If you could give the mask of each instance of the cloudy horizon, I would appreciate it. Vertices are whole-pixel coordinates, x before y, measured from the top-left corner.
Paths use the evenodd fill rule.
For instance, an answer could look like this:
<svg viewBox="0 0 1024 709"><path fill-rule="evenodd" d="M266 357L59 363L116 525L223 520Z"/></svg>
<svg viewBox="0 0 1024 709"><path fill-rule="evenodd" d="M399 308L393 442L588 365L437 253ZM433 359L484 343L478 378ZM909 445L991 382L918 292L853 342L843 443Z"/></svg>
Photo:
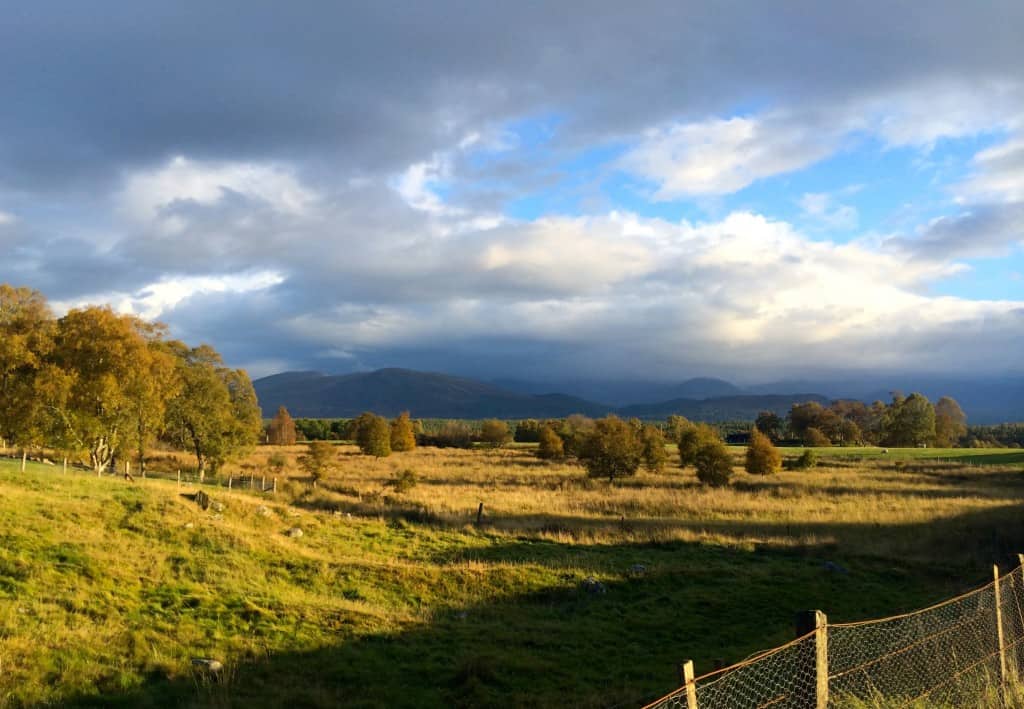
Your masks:
<svg viewBox="0 0 1024 709"><path fill-rule="evenodd" d="M1024 6L1018 3L936 4L707 3L515 3L338 4L180 3L164 7L106 1L101 6L66 3L12 9L0 28L0 254L0 281L40 289L58 309L97 302L168 323L175 338L212 344L255 376L300 368L336 373L395 366L497 378L683 379L706 374L749 384L819 372L1023 373L1019 353L1024 342L1024 105Z"/></svg>

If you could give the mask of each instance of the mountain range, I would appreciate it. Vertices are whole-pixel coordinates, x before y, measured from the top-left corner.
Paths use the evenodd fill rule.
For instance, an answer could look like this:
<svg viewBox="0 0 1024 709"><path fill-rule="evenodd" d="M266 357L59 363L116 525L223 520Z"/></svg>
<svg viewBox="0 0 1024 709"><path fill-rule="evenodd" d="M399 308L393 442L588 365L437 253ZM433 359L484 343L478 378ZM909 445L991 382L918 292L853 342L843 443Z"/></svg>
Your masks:
<svg viewBox="0 0 1024 709"><path fill-rule="evenodd" d="M293 416L309 418L349 418L368 410L389 417L408 410L417 418L556 418L578 413L594 417L614 413L628 417L662 419L671 414L680 414L692 419L709 421L752 420L760 411L771 410L784 415L793 403L811 400L827 403L827 397L812 393L784 394L747 394L724 380L700 378L660 389L665 400L622 406L600 403L568 394L535 392L523 383L514 390L508 382L505 386L456 376L403 369L389 368L364 373L329 375L318 372L286 372L255 380L254 385L265 417L272 417L279 407L284 405Z"/></svg>

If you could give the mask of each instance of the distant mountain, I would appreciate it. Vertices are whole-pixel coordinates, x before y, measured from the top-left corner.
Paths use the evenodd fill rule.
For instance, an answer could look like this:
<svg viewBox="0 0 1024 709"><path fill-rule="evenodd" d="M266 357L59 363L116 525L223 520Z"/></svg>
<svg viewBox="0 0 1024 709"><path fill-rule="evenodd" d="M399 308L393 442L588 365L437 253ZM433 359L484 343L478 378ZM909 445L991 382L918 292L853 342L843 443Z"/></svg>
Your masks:
<svg viewBox="0 0 1024 709"><path fill-rule="evenodd" d="M697 400L681 398L658 403L634 405L620 408L618 412L621 416L645 419L661 419L673 414L678 414L692 420L711 422L734 420L742 420L753 421L761 411L772 411L782 416L786 415L793 404L816 401L826 406L830 400L820 394L808 393L806 394L774 395L743 395L716 397Z"/></svg>
<svg viewBox="0 0 1024 709"><path fill-rule="evenodd" d="M687 399L695 399L699 400L713 398L736 396L745 393L740 388L722 379L702 377L690 379L677 386L670 388L667 392L672 398Z"/></svg>
<svg viewBox="0 0 1024 709"><path fill-rule="evenodd" d="M280 405L284 405L293 416L316 418L354 417L367 410L390 417L407 410L419 418L495 418L562 417L576 412L591 416L604 416L612 407L561 394L530 395L513 392L475 380L442 374L400 369L382 369L372 372L333 376L315 372L289 372L255 380L254 385L265 417L272 417Z"/></svg>
<svg viewBox="0 0 1024 709"><path fill-rule="evenodd" d="M827 403L827 398L814 393L778 396L735 395L700 398L677 398L657 403L632 405L620 408L561 393L522 393L472 379L403 369L382 369L372 372L332 376L317 372L287 372L256 380L254 384L265 417L270 418L282 404L296 417L325 418L347 418L369 410L391 418L406 409L418 418L555 418L577 413L595 417L611 413L648 419L662 419L673 413L703 421L753 420L761 410L771 410L784 414L793 403L814 400ZM663 392L683 390L703 394L718 391L736 391L735 387L721 380L696 379L674 387L664 387Z"/></svg>

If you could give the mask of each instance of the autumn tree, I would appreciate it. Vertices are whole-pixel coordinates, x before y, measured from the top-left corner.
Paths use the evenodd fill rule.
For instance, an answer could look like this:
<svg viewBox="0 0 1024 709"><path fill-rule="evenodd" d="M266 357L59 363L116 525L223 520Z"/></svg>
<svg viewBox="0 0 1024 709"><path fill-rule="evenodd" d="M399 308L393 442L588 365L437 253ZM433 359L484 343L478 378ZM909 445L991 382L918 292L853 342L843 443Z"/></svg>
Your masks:
<svg viewBox="0 0 1024 709"><path fill-rule="evenodd" d="M515 429L514 438L514 442L539 442L539 436L541 427L541 423L535 419L526 419L518 422Z"/></svg>
<svg viewBox="0 0 1024 709"><path fill-rule="evenodd" d="M369 412L363 412L353 423L353 430L356 443L364 454L379 457L387 457L391 452L391 429L387 420L382 417Z"/></svg>
<svg viewBox="0 0 1024 709"><path fill-rule="evenodd" d="M664 428L664 435L667 440L677 442L685 429L693 425L688 419L680 415L672 414L667 417Z"/></svg>
<svg viewBox="0 0 1024 709"><path fill-rule="evenodd" d="M665 438L660 428L653 425L647 424L642 427L640 434L642 446L642 457L646 469L652 472L657 472L663 469L668 456L665 446Z"/></svg>
<svg viewBox="0 0 1024 709"><path fill-rule="evenodd" d="M831 441L819 428L811 426L803 430L802 438L804 445L814 447L827 447L831 446Z"/></svg>
<svg viewBox="0 0 1024 709"><path fill-rule="evenodd" d="M165 432L167 420L167 404L181 387L175 355L175 347L165 340L166 328L162 325L137 321L137 326L146 343L145 349L139 350L137 364L125 384L131 410L132 428L128 437L137 454L140 470L145 471L146 450L156 438Z"/></svg>
<svg viewBox="0 0 1024 709"><path fill-rule="evenodd" d="M941 447L951 447L956 445L967 432L966 415L956 401L952 397L944 396L935 405L935 445Z"/></svg>
<svg viewBox="0 0 1024 709"><path fill-rule="evenodd" d="M505 445L511 438L509 428L506 422L496 419L489 419L482 422L480 433L480 440L488 446L497 448Z"/></svg>
<svg viewBox="0 0 1024 709"><path fill-rule="evenodd" d="M780 453L771 442L770 438L755 426L751 431L750 440L746 451L745 462L745 469L748 473L758 475L767 475L777 473L781 468L782 462Z"/></svg>
<svg viewBox="0 0 1024 709"><path fill-rule="evenodd" d="M214 472L225 461L258 441L262 428L262 420L254 389L245 370L235 370L225 367L219 354L210 346L202 345L191 349L180 346L176 348L177 366L181 389L168 403L168 427L175 439L194 453L200 480L204 479L208 470Z"/></svg>
<svg viewBox="0 0 1024 709"><path fill-rule="evenodd" d="M46 361L52 349L56 323L44 296L36 290L0 284L0 439L22 449L22 463L23 469L27 447L41 444L46 439L47 411L39 390L46 367Z"/></svg>
<svg viewBox="0 0 1024 709"><path fill-rule="evenodd" d="M270 423L267 430L267 441L270 445L287 446L294 445L297 438L296 424L290 415L285 406L281 405Z"/></svg>
<svg viewBox="0 0 1024 709"><path fill-rule="evenodd" d="M134 316L117 314L108 307L89 307L73 310L58 321L52 363L63 372L59 386L54 383L49 404L62 439L68 446L87 455L90 465L97 474L104 472L117 454L124 453L140 426L137 415L140 397L147 400L156 396L145 384L151 354L146 337L147 325Z"/></svg>
<svg viewBox="0 0 1024 709"><path fill-rule="evenodd" d="M643 445L634 427L614 415L610 415L594 422L594 429L585 437L577 456L586 469L590 477L607 477L611 483L615 478L635 475L643 457Z"/></svg>
<svg viewBox="0 0 1024 709"><path fill-rule="evenodd" d="M310 475L313 487L333 469L336 458L336 451L334 445L326 441L313 441L307 444L307 451L305 455L299 457L298 462L301 468Z"/></svg>
<svg viewBox="0 0 1024 709"><path fill-rule="evenodd" d="M912 393L907 397L895 396L892 404L888 407L885 422L886 443L893 446L910 447L931 444L936 438L936 416L934 407L926 397L919 393Z"/></svg>
<svg viewBox="0 0 1024 709"><path fill-rule="evenodd" d="M678 446L681 466L685 467L695 465L697 453L703 445L711 441L720 441L720 435L715 428L707 424L701 423L691 425L684 429L678 441Z"/></svg>
<svg viewBox="0 0 1024 709"><path fill-rule="evenodd" d="M779 415L772 411L761 411L755 421L755 428L774 442L780 440L784 426L784 421Z"/></svg>
<svg viewBox="0 0 1024 709"><path fill-rule="evenodd" d="M410 418L409 412L405 411L400 413L398 417L391 422L390 437L390 446L392 451L399 452L412 451L416 446L416 441L413 424Z"/></svg>
<svg viewBox="0 0 1024 709"><path fill-rule="evenodd" d="M538 436L539 442L537 453L538 457L548 460L561 459L565 456L563 441L553 429L547 425L543 425L539 430Z"/></svg>
<svg viewBox="0 0 1024 709"><path fill-rule="evenodd" d="M713 487L720 487L728 484L733 473L732 458L724 442L716 435L712 437L701 438L693 454L693 462L698 480L703 484Z"/></svg>

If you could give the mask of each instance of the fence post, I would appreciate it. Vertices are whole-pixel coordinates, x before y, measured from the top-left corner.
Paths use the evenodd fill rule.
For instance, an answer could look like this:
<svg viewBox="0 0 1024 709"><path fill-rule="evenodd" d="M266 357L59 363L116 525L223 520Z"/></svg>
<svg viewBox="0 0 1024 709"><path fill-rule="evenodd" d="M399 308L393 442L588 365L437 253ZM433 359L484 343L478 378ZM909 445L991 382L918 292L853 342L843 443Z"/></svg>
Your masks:
<svg viewBox="0 0 1024 709"><path fill-rule="evenodd" d="M993 565L994 583L995 618L996 622L997 637L999 660L999 670L1000 692L1004 692L1007 682L1007 669L1004 632L1002 615L999 570L998 565Z"/></svg>
<svg viewBox="0 0 1024 709"><path fill-rule="evenodd" d="M277 491L277 479L275 476L273 479L273 489L272 491L275 495Z"/></svg>
<svg viewBox="0 0 1024 709"><path fill-rule="evenodd" d="M814 632L815 661L815 684L814 691L815 701L814 705L815 709L827 709L829 695L827 618L825 613L819 610L812 610L799 612L796 617L796 636L799 638Z"/></svg>
<svg viewBox="0 0 1024 709"><path fill-rule="evenodd" d="M229 475L227 486L228 490L231 490L232 486L232 484L233 476Z"/></svg>
<svg viewBox="0 0 1024 709"><path fill-rule="evenodd" d="M693 661L688 660L679 665L679 678L681 685L685 686L686 690L686 709L697 709L697 703Z"/></svg>
<svg viewBox="0 0 1024 709"><path fill-rule="evenodd" d="M265 476L261 476L261 487L260 489L261 493L265 492L266 490L265 480Z"/></svg>
<svg viewBox="0 0 1024 709"><path fill-rule="evenodd" d="M177 471L177 485L180 489L181 483L181 472L179 468Z"/></svg>

